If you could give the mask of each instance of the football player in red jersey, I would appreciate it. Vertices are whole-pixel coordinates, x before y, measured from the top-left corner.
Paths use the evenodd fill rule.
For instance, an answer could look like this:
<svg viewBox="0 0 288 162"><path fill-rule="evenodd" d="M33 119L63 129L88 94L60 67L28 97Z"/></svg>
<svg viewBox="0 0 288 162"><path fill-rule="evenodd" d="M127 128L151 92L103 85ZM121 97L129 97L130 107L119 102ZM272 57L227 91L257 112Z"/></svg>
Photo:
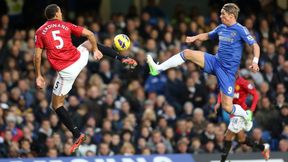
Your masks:
<svg viewBox="0 0 288 162"><path fill-rule="evenodd" d="M224 147L224 149L221 156L221 162L225 162L229 153L231 147L232 141L236 135L237 135L239 143L242 144L246 144L251 147L256 147L261 150L264 157L267 161L270 157L270 148L269 144L265 143L265 144L256 143L246 136L244 131L250 131L253 125L249 126L248 126L243 123L245 122L242 117L236 116L231 115L230 120L230 122L227 130L225 134ZM250 111L251 111L249 115L253 115L252 112L254 112L259 98L258 93L255 87L247 80L246 80L238 75L240 74L236 74L235 90L234 94L233 103L234 104L240 108L242 107L245 110L249 109L246 103L246 99L249 94L253 96L252 105L251 103ZM217 103L214 108L216 112L219 107L220 107L221 97L219 93Z"/></svg>
<svg viewBox="0 0 288 162"><path fill-rule="evenodd" d="M246 101L248 95L252 95L253 97L252 103L250 107L250 109L253 113L255 111L256 107L259 97L258 93L255 87L247 80L241 77L237 74L236 78L234 95L233 100L233 104L237 104L241 106L244 110L247 110L248 108ZM215 105L215 109L216 111L219 107L221 102L221 96L219 93L217 104Z"/></svg>
<svg viewBox="0 0 288 162"><path fill-rule="evenodd" d="M57 77L54 84L52 98L52 108L54 109L62 123L72 132L73 136L76 140L69 152L74 152L85 139L85 134L81 133L78 127L76 127L69 116L67 111L64 107L64 103L65 97L71 89L74 82L78 75L88 62L89 51L93 53L94 58L98 60L103 57L102 53L119 60L124 64L127 64L133 67L137 65L136 61L128 57L124 57L120 55L112 49L96 43L97 41L93 33L85 28L66 22L62 21L62 13L60 8L55 4L50 4L45 9L45 15L47 19L46 23L41 26L36 32L35 37L35 48L34 63L36 75L36 84L37 88L45 88L45 80L41 73L41 57L43 50L46 50L47 58L52 67L57 73ZM82 36L86 37L89 41L86 41L77 48L72 44L71 35L72 34L79 37Z"/></svg>

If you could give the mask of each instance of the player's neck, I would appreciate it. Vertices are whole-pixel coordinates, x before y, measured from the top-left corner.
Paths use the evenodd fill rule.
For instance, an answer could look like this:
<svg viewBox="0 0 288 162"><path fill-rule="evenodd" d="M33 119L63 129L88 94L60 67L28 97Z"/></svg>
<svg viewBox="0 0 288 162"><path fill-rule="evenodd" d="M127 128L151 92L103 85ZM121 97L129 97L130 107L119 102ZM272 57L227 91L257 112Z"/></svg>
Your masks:
<svg viewBox="0 0 288 162"><path fill-rule="evenodd" d="M236 21L232 21L226 24L228 26L232 26L236 24L238 22Z"/></svg>
<svg viewBox="0 0 288 162"><path fill-rule="evenodd" d="M51 18L53 19L48 19L48 21L53 21L57 20L61 21L57 18Z"/></svg>

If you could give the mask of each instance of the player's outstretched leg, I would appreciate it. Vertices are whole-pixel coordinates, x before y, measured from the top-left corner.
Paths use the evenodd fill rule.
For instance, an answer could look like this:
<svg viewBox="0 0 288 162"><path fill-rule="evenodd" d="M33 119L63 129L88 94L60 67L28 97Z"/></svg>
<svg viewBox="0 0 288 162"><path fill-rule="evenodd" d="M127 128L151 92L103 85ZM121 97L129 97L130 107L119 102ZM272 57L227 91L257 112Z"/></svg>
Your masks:
<svg viewBox="0 0 288 162"><path fill-rule="evenodd" d="M153 76L157 76L160 72L160 70L159 65L156 64L153 59L151 55L147 55L147 63L149 67L150 74Z"/></svg>
<svg viewBox="0 0 288 162"><path fill-rule="evenodd" d="M151 55L147 55L147 62L149 66L150 72L150 74L154 76L158 75L161 71L164 71L170 68L175 67L176 67L182 64L187 60L189 60L196 64L202 68L204 67L204 52L200 51L197 51L186 49L182 51L169 58L169 59L162 63L158 65L154 62L152 57Z"/></svg>
<svg viewBox="0 0 288 162"><path fill-rule="evenodd" d="M185 52L181 52L173 56L161 64L159 65L156 64L153 59L151 55L147 55L147 62L149 67L150 73L150 74L154 76L158 75L161 71L164 71L170 68L179 66L185 62L184 53Z"/></svg>

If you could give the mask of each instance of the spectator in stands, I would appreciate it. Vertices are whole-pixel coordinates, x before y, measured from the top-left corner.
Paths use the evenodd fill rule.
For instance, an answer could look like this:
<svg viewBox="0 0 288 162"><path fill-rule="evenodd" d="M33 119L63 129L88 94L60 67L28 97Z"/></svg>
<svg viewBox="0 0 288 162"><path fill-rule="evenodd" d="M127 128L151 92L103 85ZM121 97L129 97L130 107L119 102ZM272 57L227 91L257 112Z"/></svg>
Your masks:
<svg viewBox="0 0 288 162"><path fill-rule="evenodd" d="M157 148L157 144L159 143L163 143L165 146L165 151L167 151L167 153L172 153L173 151L173 149L171 143L165 139L162 135L160 131L156 130L155 129L152 133L151 137L149 139L147 144L149 148L150 148L152 152L156 152Z"/></svg>
<svg viewBox="0 0 288 162"><path fill-rule="evenodd" d="M283 126L284 125L288 125L288 105L286 104L284 105L283 105L280 111L281 111L281 118L279 119Z"/></svg>
<svg viewBox="0 0 288 162"><path fill-rule="evenodd" d="M122 146L120 150L120 154L127 156L128 155L134 155L136 152L134 147L131 143L127 142L125 142Z"/></svg>
<svg viewBox="0 0 288 162"><path fill-rule="evenodd" d="M280 71L279 73L280 77L279 77L281 81L285 86L286 89L288 89L288 64L287 57L283 67Z"/></svg>
<svg viewBox="0 0 288 162"><path fill-rule="evenodd" d="M279 141L279 151L282 152L287 152L288 150L288 140L287 139L283 139Z"/></svg>
<svg viewBox="0 0 288 162"><path fill-rule="evenodd" d="M166 140L170 142L172 146L175 146L176 144L175 135L174 131L172 127L167 127L164 131L164 136Z"/></svg>
<svg viewBox="0 0 288 162"><path fill-rule="evenodd" d="M189 153L188 152L188 147L189 141L185 138L183 138L177 142L176 151L176 153L185 154Z"/></svg>
<svg viewBox="0 0 288 162"><path fill-rule="evenodd" d="M199 138L197 137L193 137L191 140L191 145L189 149L190 149L189 153L190 152L194 154L199 154L204 152L204 151L201 147L201 142Z"/></svg>
<svg viewBox="0 0 288 162"><path fill-rule="evenodd" d="M156 144L156 148L155 153L156 154L162 155L167 153L166 150L166 145L164 143L160 142Z"/></svg>
<svg viewBox="0 0 288 162"><path fill-rule="evenodd" d="M111 150L110 149L108 144L104 143L100 143L99 145L99 149L96 150L98 150L97 153L98 156L110 156L114 155L114 152Z"/></svg>
<svg viewBox="0 0 288 162"><path fill-rule="evenodd" d="M207 122L204 117L204 113L202 109L200 108L195 108L193 114L194 130L197 135L200 135L204 130L206 126Z"/></svg>
<svg viewBox="0 0 288 162"><path fill-rule="evenodd" d="M20 140L23 136L23 131L20 129L16 127L17 121L16 116L12 114L9 114L6 118L6 122L7 124L6 129L7 131L11 131L12 135L12 139L11 140L16 142L20 141Z"/></svg>

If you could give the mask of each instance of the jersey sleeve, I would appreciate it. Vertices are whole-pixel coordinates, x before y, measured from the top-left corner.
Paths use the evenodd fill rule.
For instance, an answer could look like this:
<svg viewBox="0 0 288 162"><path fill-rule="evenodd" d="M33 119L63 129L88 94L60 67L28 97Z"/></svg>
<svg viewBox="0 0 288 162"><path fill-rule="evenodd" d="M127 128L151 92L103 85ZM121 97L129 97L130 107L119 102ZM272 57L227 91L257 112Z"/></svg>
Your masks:
<svg viewBox="0 0 288 162"><path fill-rule="evenodd" d="M242 86L248 94L252 95L253 96L252 103L250 107L250 109L253 113L255 111L259 97L256 89L253 85L253 84L246 80L243 80L242 82Z"/></svg>
<svg viewBox="0 0 288 162"><path fill-rule="evenodd" d="M44 47L42 38L41 34L40 34L36 32L35 36L34 40L35 38L35 48L39 48L43 49Z"/></svg>
<svg viewBox="0 0 288 162"><path fill-rule="evenodd" d="M239 28L239 32L240 36L244 42L245 42L250 45L254 44L256 41L255 40L246 27L243 26L242 28Z"/></svg>
<svg viewBox="0 0 288 162"><path fill-rule="evenodd" d="M218 25L217 27L208 33L209 38L212 39L216 39L218 35L219 30L221 26L222 25Z"/></svg>
<svg viewBox="0 0 288 162"><path fill-rule="evenodd" d="M68 25L70 29L72 34L78 37L80 37L82 35L83 27L75 25L71 23L67 23L67 25Z"/></svg>

